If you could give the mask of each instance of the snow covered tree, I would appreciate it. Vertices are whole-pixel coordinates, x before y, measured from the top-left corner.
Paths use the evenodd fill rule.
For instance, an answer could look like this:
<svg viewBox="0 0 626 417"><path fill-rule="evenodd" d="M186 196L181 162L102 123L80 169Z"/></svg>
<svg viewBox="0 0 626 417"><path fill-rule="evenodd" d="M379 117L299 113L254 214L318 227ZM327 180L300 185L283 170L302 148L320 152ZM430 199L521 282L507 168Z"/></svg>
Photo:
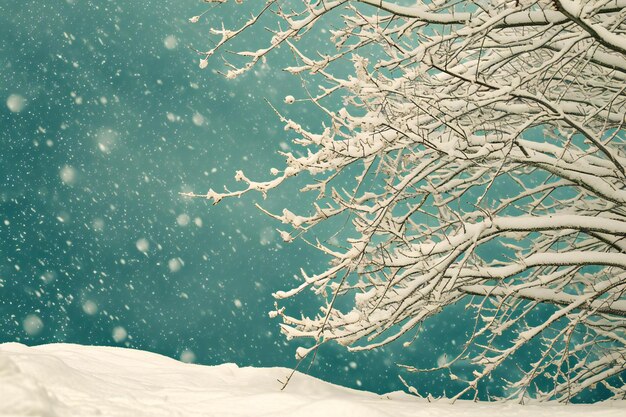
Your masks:
<svg viewBox="0 0 626 417"><path fill-rule="evenodd" d="M317 130L306 129L296 121L279 116L302 152L283 152L287 165L267 181L254 181L239 170L235 177L245 185L238 191L214 191L199 195L215 202L254 191L264 195L300 173L304 192L316 193L317 200L304 214L264 212L288 226L280 233L285 241L312 236L312 231L337 219L349 219L350 228L340 244L306 240L331 258L328 266L317 271L302 271L302 282L291 290L275 292L276 299L290 298L309 288L321 298L320 313L313 317L291 315L278 305L272 315L282 318L282 330L288 338L311 338L313 347L297 349L300 359L312 355L323 342L335 341L354 351L372 349L396 341L412 344L422 322L456 303L475 311L475 326L463 347L441 368L452 369L457 361L470 360L475 369L454 398L471 395L502 365L533 345L532 357L507 384L507 395L522 400L527 397L567 402L589 388L602 385L615 397L625 398L626 342L626 135L626 0L270 0L243 4L258 10L237 29L211 28L216 43L201 55L200 68L206 68L211 58L237 43L241 33L269 26L267 43L260 49L236 52L227 63L226 77L234 78L247 72L281 46L293 52L294 63L284 69L303 78L301 97L286 97L286 103L311 102L328 115ZM227 9L235 1L207 0Z"/></svg>

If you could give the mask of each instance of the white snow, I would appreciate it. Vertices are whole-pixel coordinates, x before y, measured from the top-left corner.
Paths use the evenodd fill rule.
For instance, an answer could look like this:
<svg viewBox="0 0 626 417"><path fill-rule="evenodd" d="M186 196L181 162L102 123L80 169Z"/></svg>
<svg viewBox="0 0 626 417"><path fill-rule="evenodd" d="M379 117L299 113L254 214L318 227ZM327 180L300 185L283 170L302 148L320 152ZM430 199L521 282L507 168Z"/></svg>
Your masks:
<svg viewBox="0 0 626 417"><path fill-rule="evenodd" d="M98 311L98 304L95 302L91 300L86 300L82 305L82 309L86 314L91 315L95 315Z"/></svg>
<svg viewBox="0 0 626 417"><path fill-rule="evenodd" d="M195 126L202 126L205 122L206 121L205 117L201 114L197 112L192 116L192 120Z"/></svg>
<svg viewBox="0 0 626 417"><path fill-rule="evenodd" d="M136 247L139 251L144 253L148 252L150 246L150 242L145 238L141 238L136 241Z"/></svg>
<svg viewBox="0 0 626 417"><path fill-rule="evenodd" d="M176 221L179 226L183 226L183 227L188 225L190 221L191 220L189 215L185 213L178 215Z"/></svg>
<svg viewBox="0 0 626 417"><path fill-rule="evenodd" d="M284 368L240 368L233 364L214 366L203 366L183 363L154 353L121 348L55 344L30 347L15 343L0 344L0 416L112 416L146 417L173 416L204 416L233 417L243 416L360 417L383 416L404 417L497 417L547 416L554 417L614 417L626 415L626 401L610 402L592 405L544 405L490 404L459 401L454 404L427 401L401 393L381 395L339 387L299 373L295 375L285 390L281 391L281 382L291 371Z"/></svg>
<svg viewBox="0 0 626 417"><path fill-rule="evenodd" d="M170 272L174 273L180 271L181 267L182 269L183 264L182 260L179 258L173 258L168 261L168 267L170 271Z"/></svg>
<svg viewBox="0 0 626 417"><path fill-rule="evenodd" d="M43 330L44 326L43 322L39 316L35 314L29 314L23 321L23 328L26 333L31 336L35 336L39 334Z"/></svg>
<svg viewBox="0 0 626 417"><path fill-rule="evenodd" d="M178 40L174 35L170 35L163 39L164 46L168 49L171 50L175 49L178 45Z"/></svg>
<svg viewBox="0 0 626 417"><path fill-rule="evenodd" d="M11 94L7 99L6 104L8 108L11 112L18 113L22 111L25 108L26 104L26 99L22 96L18 94Z"/></svg>
<svg viewBox="0 0 626 417"><path fill-rule="evenodd" d="M67 185L73 185L76 181L77 177L77 173L76 169L68 165L66 165L60 170L59 175L63 183Z"/></svg>
<svg viewBox="0 0 626 417"><path fill-rule="evenodd" d="M117 343L121 343L125 341L127 339L128 335L127 330L122 326L117 326L113 328L112 333L112 339Z"/></svg>

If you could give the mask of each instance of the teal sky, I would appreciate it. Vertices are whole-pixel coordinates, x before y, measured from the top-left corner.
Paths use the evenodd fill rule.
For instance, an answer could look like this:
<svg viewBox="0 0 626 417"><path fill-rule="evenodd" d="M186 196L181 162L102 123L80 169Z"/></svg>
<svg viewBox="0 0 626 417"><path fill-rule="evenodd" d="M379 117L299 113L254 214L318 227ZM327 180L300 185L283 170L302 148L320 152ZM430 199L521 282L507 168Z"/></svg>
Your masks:
<svg viewBox="0 0 626 417"><path fill-rule="evenodd" d="M300 83L279 70L290 64L287 52L270 57L268 64L235 81L226 81L211 68L200 71L197 57L190 47L207 50L209 25L246 19L247 15L216 7L194 26L187 21L208 7L199 0L130 1L118 0L0 0L0 341L33 344L60 342L133 347L205 364L230 363L259 366L293 366L296 343L287 343L266 313L273 308L272 291L291 288L301 267L312 272L323 268L327 259L300 241L285 246L277 238L276 223L252 207L257 200L270 210L305 210L307 197L297 194L298 184L288 185L264 201L255 195L214 206L201 199L190 200L178 196L181 191L206 192L209 188L234 187L234 171L241 168L252 178L268 178L270 169L283 163L278 151L291 148L290 137L264 98L306 126L321 125L317 115L304 105L284 105L285 95L298 96ZM434 366L444 353L456 350L466 330L457 309L429 322L417 343L407 349L397 346L356 355L336 346L324 346L309 373L334 383L381 392L402 389L395 362L427 367ZM429 375L417 380L421 391L438 395L454 387L446 375ZM313 311L319 301L310 293L285 304L293 311ZM259 42L254 31L243 42Z"/></svg>
<svg viewBox="0 0 626 417"><path fill-rule="evenodd" d="M300 267L312 270L326 261L304 244L280 245L275 228L279 226L251 206L258 196L223 203L215 208L205 201L180 198L180 191L205 192L210 187L233 186L235 169L243 169L251 176L269 176L269 169L282 163L278 151L290 147L289 138L263 98L283 107L282 99L300 84L270 65L237 81L227 81L210 69L200 71L197 57L189 47L207 48L209 23L228 16L209 16L208 20L191 26L186 19L205 10L206 6L197 0L147 2L66 0L24 2L0 1L0 217L0 342L17 341L28 344L63 342L134 347L207 364L227 362L260 366L293 366L296 343L287 343L278 331L278 321L269 319L267 312L273 308L272 291L290 288ZM400 388L391 359L381 353L373 354L376 364L335 347L327 347L309 372L334 382L381 391ZM276 194L264 204L275 210L287 202L296 211L299 199L295 185ZM303 109L281 109L307 123L317 123ZM312 309L312 295L291 302L293 308Z"/></svg>

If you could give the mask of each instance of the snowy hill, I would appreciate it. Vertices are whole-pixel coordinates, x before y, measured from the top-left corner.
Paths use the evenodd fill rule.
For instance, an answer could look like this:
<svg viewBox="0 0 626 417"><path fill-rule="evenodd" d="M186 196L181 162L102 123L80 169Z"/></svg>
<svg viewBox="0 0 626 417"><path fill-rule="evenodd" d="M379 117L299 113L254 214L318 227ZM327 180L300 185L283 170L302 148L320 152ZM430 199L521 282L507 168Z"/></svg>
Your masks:
<svg viewBox="0 0 626 417"><path fill-rule="evenodd" d="M0 416L127 416L131 417L183 416L187 417L200 416L234 417L238 416L367 417L372 416L453 417L526 416L537 417L543 415L554 417L565 416L614 417L626 415L626 401L591 405L541 405L521 406L514 404L478 404L460 401L455 404L431 403L400 393L381 396L336 386L302 374L296 374L285 391L280 391L281 384L276 379L283 379L290 371L284 368L240 368L235 365L203 366L182 363L157 354L129 349L58 344L29 347L14 343L0 344Z"/></svg>

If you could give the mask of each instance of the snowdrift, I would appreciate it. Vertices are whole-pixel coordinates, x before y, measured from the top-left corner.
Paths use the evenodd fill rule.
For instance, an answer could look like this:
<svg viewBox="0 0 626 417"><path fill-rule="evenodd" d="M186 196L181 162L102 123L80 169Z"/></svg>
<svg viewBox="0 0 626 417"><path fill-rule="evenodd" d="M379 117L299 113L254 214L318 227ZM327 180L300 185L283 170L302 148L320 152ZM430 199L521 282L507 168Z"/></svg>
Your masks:
<svg viewBox="0 0 626 417"><path fill-rule="evenodd" d="M182 416L186 417L201 416L231 417L244 416L360 417L381 416L441 417L540 416L561 417L569 416L609 417L626 416L626 401L589 405L529 405L458 402L452 405L440 402L430 403L402 393L382 395L343 388L302 374L296 374L285 391L280 391L281 384L276 379L284 379L290 370L283 368L240 368L232 364L209 366L187 364L149 352L118 348L57 344L29 347L15 343L0 344L0 416L130 416L135 417Z"/></svg>

